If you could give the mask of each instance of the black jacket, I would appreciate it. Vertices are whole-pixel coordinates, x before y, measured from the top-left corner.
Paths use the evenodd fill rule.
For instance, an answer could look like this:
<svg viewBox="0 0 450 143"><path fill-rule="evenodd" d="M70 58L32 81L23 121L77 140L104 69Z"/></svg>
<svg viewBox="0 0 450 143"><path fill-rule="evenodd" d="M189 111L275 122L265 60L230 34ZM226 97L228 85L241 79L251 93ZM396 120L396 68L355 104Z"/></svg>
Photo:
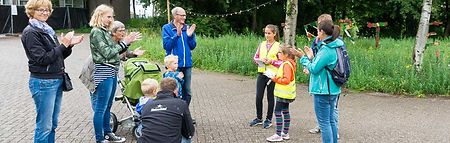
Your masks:
<svg viewBox="0 0 450 143"><path fill-rule="evenodd" d="M181 137L190 138L194 135L195 130L190 113L188 106L183 100L174 97L173 91L161 91L157 93L157 98L151 103L144 105L141 116L142 120L143 129L142 130L142 136L138 140L139 143L181 143Z"/></svg>
<svg viewBox="0 0 450 143"><path fill-rule="evenodd" d="M52 36L45 33L42 30L34 28L29 25L23 30L21 40L26 54L28 58L28 66L32 77L48 79L62 78L64 71L64 59L68 57L72 53L71 46L67 48L56 40L52 40Z"/></svg>

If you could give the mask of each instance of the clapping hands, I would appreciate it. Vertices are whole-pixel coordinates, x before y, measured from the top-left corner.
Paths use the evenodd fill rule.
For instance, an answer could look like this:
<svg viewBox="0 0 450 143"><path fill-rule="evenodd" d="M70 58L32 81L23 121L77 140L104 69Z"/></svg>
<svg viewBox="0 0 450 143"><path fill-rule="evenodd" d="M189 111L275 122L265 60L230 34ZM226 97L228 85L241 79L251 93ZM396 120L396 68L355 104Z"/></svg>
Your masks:
<svg viewBox="0 0 450 143"><path fill-rule="evenodd" d="M132 53L137 56L140 56L144 54L145 50L141 50L142 47L139 47L135 49L135 51L134 49Z"/></svg>
<svg viewBox="0 0 450 143"><path fill-rule="evenodd" d="M291 48L290 50L293 54L294 55L297 57L301 57L305 54L301 49Z"/></svg>
<svg viewBox="0 0 450 143"><path fill-rule="evenodd" d="M178 78L183 79L184 78L184 74L182 72L178 72L180 73L177 75Z"/></svg>
<svg viewBox="0 0 450 143"><path fill-rule="evenodd" d="M83 36L85 35L82 35L78 36L73 36L71 41L71 45L75 45L81 43L83 41L84 37Z"/></svg>
<svg viewBox="0 0 450 143"><path fill-rule="evenodd" d="M72 31L68 32L68 33L64 35L65 34L61 33L61 41L60 43L66 47L69 47L72 42L72 38L74 34L74 31Z"/></svg>
<svg viewBox="0 0 450 143"><path fill-rule="evenodd" d="M77 36L75 36L75 32L73 31L72 31L68 32L68 33L64 35L65 34L61 33L61 38L60 43L66 47L72 46L78 44L82 42L84 38L83 35Z"/></svg>
<svg viewBox="0 0 450 143"><path fill-rule="evenodd" d="M194 24L192 24L187 31L187 36L191 37L194 32L196 28L196 25Z"/></svg>
<svg viewBox="0 0 450 143"><path fill-rule="evenodd" d="M294 48L290 49L293 54L297 57L301 57L305 55L309 58L307 59L312 59L314 57L313 54L312 49L310 47L306 46L304 46L304 50Z"/></svg>
<svg viewBox="0 0 450 143"><path fill-rule="evenodd" d="M187 32L187 36L191 37L193 34L196 28L196 26L197 25L193 24L187 29L186 34ZM184 25L180 24L176 26L177 31L177 35L180 36L181 36L182 33L182 29Z"/></svg>
<svg viewBox="0 0 450 143"><path fill-rule="evenodd" d="M142 37L140 32L131 32L131 33L123 38L123 42L128 45L136 41L142 40L141 39Z"/></svg>
<svg viewBox="0 0 450 143"><path fill-rule="evenodd" d="M308 59L312 59L313 57L313 53L311 48L307 46L304 46L304 51L308 58Z"/></svg>

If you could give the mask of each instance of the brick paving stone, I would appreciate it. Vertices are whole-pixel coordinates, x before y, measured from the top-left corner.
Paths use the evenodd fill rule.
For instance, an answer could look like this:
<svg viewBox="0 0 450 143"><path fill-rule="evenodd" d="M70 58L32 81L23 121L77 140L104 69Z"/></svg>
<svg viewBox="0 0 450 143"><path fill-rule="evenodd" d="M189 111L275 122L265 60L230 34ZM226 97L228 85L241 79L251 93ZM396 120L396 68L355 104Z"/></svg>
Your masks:
<svg viewBox="0 0 450 143"><path fill-rule="evenodd" d="M450 117L450 100L438 98L422 99L400 97L377 93L352 93L340 100L340 128L341 142L362 142L366 143L387 142L450 142L450 122L446 122ZM192 115L197 120L196 131L193 142L203 143L218 142L244 142L253 143L266 142L265 138L275 133L274 126L269 129L263 129L262 126L250 127L247 123L255 117L255 78L249 77L203 71L195 69L193 73L192 82L193 97L190 108ZM28 70L26 57L19 38L0 38L0 80L0 89L0 100L0 143L19 142L29 143L33 140L35 121L35 111L34 103L29 93L28 86ZM57 130L57 142L95 142L92 120L92 112L88 92L77 78L85 59L89 54L88 35L82 44L75 47L73 53L66 61L66 67L74 85L74 91L64 93L59 123ZM291 140L285 142L299 143L316 143L321 142L320 134L308 134L308 130L316 125L315 115L313 109L312 97L306 93L307 87L303 85L298 85L297 93L298 97L290 106L292 121L290 131ZM130 115L124 103L114 102L112 110L117 116L119 120ZM116 134L127 138L127 143L136 142L130 128L119 126Z"/></svg>

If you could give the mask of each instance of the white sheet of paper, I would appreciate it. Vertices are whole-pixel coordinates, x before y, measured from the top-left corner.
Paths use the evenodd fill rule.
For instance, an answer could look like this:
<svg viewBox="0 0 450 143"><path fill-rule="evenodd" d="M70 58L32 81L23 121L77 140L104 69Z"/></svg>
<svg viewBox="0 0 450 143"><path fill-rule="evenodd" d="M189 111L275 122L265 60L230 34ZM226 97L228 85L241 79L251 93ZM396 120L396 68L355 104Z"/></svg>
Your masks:
<svg viewBox="0 0 450 143"><path fill-rule="evenodd" d="M265 64L262 60L258 59L255 61L258 63L258 67L262 67L266 65Z"/></svg>

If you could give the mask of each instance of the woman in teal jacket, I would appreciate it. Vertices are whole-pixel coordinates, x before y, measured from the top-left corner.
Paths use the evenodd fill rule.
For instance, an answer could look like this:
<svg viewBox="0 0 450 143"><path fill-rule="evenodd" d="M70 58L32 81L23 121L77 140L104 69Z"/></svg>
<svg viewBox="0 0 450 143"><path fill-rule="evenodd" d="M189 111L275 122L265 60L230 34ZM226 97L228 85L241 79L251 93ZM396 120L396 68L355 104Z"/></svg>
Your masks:
<svg viewBox="0 0 450 143"><path fill-rule="evenodd" d="M329 20L325 20L320 23L318 29L318 37L321 41L318 46L319 47L318 52L314 58L311 49L307 48L305 50L306 54L302 52L297 52L297 56L301 57L300 62L303 66L309 70L310 74L309 86L309 90L310 94L314 95L314 107L319 126L321 129L322 139L323 143L337 143L337 136L338 132L337 129L336 122L333 110L336 105L337 98L341 91L340 87L335 84L331 77L330 72L325 68L333 69L337 62L337 54L335 49L343 45L344 45L343 41L337 38L339 35L339 28L333 24L333 22Z"/></svg>

